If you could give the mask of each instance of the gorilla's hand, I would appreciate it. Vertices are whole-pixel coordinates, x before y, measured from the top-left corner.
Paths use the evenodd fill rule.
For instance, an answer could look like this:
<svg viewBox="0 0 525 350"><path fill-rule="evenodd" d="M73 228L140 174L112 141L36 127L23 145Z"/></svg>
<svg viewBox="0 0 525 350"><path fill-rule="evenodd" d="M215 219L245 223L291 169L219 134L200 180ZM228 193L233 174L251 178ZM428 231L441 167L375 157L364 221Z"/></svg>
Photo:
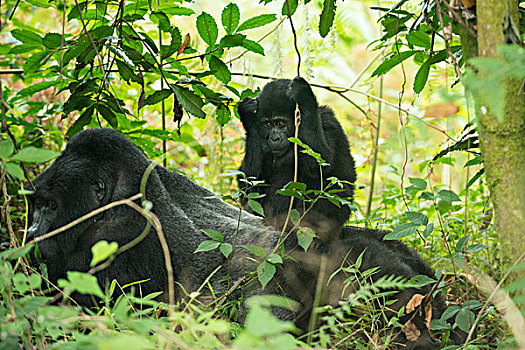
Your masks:
<svg viewBox="0 0 525 350"><path fill-rule="evenodd" d="M301 112L308 111L317 111L318 105L314 94L310 86L306 80L299 76L296 76L291 83L289 89L287 93L291 100L298 104L301 109Z"/></svg>
<svg viewBox="0 0 525 350"><path fill-rule="evenodd" d="M258 100L250 97L246 97L239 103L238 108L238 112L240 116L243 126L247 132L255 123L256 119L256 115L258 104Z"/></svg>

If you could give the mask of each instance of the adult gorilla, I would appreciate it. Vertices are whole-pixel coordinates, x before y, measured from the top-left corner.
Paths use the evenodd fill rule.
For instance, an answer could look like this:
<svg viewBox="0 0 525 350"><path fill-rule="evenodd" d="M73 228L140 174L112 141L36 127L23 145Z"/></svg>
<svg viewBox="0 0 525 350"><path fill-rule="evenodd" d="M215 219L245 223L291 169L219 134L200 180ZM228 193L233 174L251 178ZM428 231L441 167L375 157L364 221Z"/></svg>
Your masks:
<svg viewBox="0 0 525 350"><path fill-rule="evenodd" d="M266 195L258 200L263 207L268 223L275 227L282 227L289 207L290 197L275 193L294 178L294 146L287 139L295 135L294 114L297 103L301 114L301 123L299 129L299 139L318 153L329 165L322 168L322 179L318 162L312 156L299 152L298 169L298 181L307 185L307 190L326 189L329 183L328 178L335 177L345 182L341 188L334 186L329 190L336 190L333 194L351 201L353 196L354 184L356 177L354 161L350 153L347 137L331 109L326 106L319 106L310 86L303 78L297 77L292 80L281 79L268 83L256 99L246 98L239 104L238 111L246 133L246 145L245 156L239 169L248 176L264 181L267 186L249 188L245 182L239 181L240 188ZM337 206L326 199L320 199L309 209L311 202L296 200L294 207L301 213L308 212L302 220L302 224L313 228L322 241L337 239L340 229L350 216L350 208L346 205ZM318 195L310 195L312 201Z"/></svg>
<svg viewBox="0 0 525 350"><path fill-rule="evenodd" d="M238 209L218 199L208 198L214 194L178 174L157 165L148 177L146 188L146 199L152 203L152 211L160 220L170 253L175 279L189 292L196 290L217 267L224 266L210 280L215 293L222 293L228 288L221 280L228 271L226 258L217 249L200 253L193 253L201 242L209 238L202 233L201 229L213 229L222 233L225 241L237 243L229 269L231 280L236 281L248 271L254 271L258 263L239 245L250 244L261 246L268 252L275 248L279 234L265 227L261 218L242 212L239 232L236 236L239 213ZM131 197L139 192L144 173L150 164L141 151L118 132L106 129L91 129L80 133L71 140L65 150L48 169L38 176L34 182L36 190L29 198L31 228L27 231L29 239L40 236L63 226L96 209L109 203ZM433 277L432 271L414 252L400 243L385 243L379 231L345 227L345 240L327 243L308 253L291 252L296 262L286 260L282 271L278 269L276 280L268 284L264 292L278 294L284 292L290 298L299 302L299 307L292 312L282 309L275 309L276 315L282 319L292 319L304 329L313 306L313 295L319 291L315 282L320 269L320 260L328 261L322 275L329 276L346 258L351 264L364 249L365 255L361 269L381 267L375 277L394 274L409 278L421 273ZM146 220L135 210L124 204L110 209L63 232L40 242L40 251L48 267L49 278L54 283L65 277L68 270L88 272L92 260L91 247L99 240L116 241L121 247L140 235L146 225ZM116 257L108 267L96 273L99 283L106 287L114 278L122 285L142 280L141 289L143 294L169 290L163 252L157 236L153 229L142 241ZM417 290L409 289L396 294L398 308L404 305L416 292L427 293L429 286ZM340 293L345 276L322 284L332 296ZM445 308L439 296L433 303L433 317L439 317ZM261 293L256 281L244 290L244 296ZM414 314L417 327L427 334L423 314ZM417 342L406 342L409 347L421 343L431 345L430 336L421 336ZM91 305L91 299L80 295L74 295L80 304ZM339 298L328 297L323 302L335 304ZM185 297L181 289L177 289L176 298Z"/></svg>

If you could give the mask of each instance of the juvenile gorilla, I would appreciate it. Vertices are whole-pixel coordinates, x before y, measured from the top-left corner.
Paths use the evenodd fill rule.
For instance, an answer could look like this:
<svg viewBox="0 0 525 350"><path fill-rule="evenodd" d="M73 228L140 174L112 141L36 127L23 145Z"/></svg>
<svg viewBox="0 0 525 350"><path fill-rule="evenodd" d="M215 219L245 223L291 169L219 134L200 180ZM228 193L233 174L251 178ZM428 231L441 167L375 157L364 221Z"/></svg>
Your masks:
<svg viewBox="0 0 525 350"><path fill-rule="evenodd" d="M216 198L208 198L214 194L178 174L157 165L148 177L146 188L146 199L152 203L152 211L160 220L170 253L175 278L188 292L195 291L218 266L224 266L209 280L216 294L228 290L222 279L228 271L226 258L217 249L207 252L193 253L202 241L210 239L200 230L213 229L223 234L225 242L237 242L229 269L231 281L237 281L249 271L257 269L256 259L240 246L251 243L262 247L269 253L275 248L278 238L277 232L269 230L261 218L242 212L239 235L235 236L240 210ZM144 173L150 164L139 149L117 132L106 129L93 129L79 133L50 167L37 177L34 183L36 190L29 198L31 226L28 231L28 239L40 236L65 225L85 214L109 203L131 197L139 192ZM325 276L330 276L345 258L348 263L354 263L361 251L366 250L361 271L374 267L381 267L375 277L393 274L409 278L420 273L433 277L432 271L416 253L400 243L383 242L380 231L344 227L344 240L325 243L308 253L290 252L296 260L287 259L274 280L266 286L264 293L285 295L298 303L293 310L274 309L276 316L293 321L304 330L313 306L313 298L317 291L316 282L319 275L321 256L327 259ZM141 234L147 221L132 208L122 205L112 208L59 234L39 242L40 251L48 267L49 278L55 285L59 278L65 278L68 270L88 272L92 260L91 247L99 240L116 241L121 247ZM103 289L115 278L121 285L143 280L140 286L143 295L159 291L166 291L168 282L163 253L156 232L152 229L146 237L136 245L116 257L108 267L95 274ZM402 337L398 339L412 349L415 345L433 346L422 315L417 314L414 321L423 335L416 341L408 341ZM322 287L329 295L322 303L336 304L345 278L336 278ZM398 302L394 305L398 310L416 293L427 293L429 286L417 290L409 288L394 295ZM256 282L244 288L244 297L263 292ZM440 297L433 300L434 317L439 317L445 308ZM74 295L75 301L88 306L92 305L91 298L81 295ZM184 297L182 289L176 289L178 299Z"/></svg>
<svg viewBox="0 0 525 350"><path fill-rule="evenodd" d="M326 189L329 183L328 178L334 177L347 182L341 188L334 186L330 190L340 190L335 195L348 200L352 200L356 174L346 135L331 109L326 106L319 106L310 86L303 78L297 77L292 80L281 79L268 83L256 99L246 98L239 104L238 111L246 133L246 143L245 156L239 169L249 177L253 177L257 180L264 180L266 186L248 188L245 182L239 179L239 187L249 192L256 192L266 195L258 200L263 207L267 223L278 228L282 227L289 207L290 197L275 193L294 178L294 146L287 138L295 136L294 117L297 103L302 117L298 135L300 140L309 146L323 158L330 165L322 168L322 181L318 162L311 156L299 151L298 170L298 181L307 185L307 190ZM309 210L302 221L303 225L312 227L323 241L337 238L341 228L350 216L350 208L346 205L337 206L326 199L319 199L309 211L311 202L296 199L293 206L302 214ZM313 200L316 195L310 195Z"/></svg>

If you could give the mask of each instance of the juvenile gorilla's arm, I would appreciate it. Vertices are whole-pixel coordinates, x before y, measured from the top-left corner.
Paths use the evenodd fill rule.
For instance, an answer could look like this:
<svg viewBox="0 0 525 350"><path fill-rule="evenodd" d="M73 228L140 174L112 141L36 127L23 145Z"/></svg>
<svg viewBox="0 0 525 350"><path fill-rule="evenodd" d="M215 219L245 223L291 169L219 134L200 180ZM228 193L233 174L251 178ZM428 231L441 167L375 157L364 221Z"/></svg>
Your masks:
<svg viewBox="0 0 525 350"><path fill-rule="evenodd" d="M299 139L311 147L316 152L322 155L325 161L332 164L334 157L334 150L328 145L322 123L319 106L315 96L310 86L306 80L298 76L296 76L291 83L288 95L292 101L298 104L301 116L301 124L299 128ZM300 153L301 162L301 166L306 168L307 172L314 172L317 174L319 165L314 158L306 154Z"/></svg>

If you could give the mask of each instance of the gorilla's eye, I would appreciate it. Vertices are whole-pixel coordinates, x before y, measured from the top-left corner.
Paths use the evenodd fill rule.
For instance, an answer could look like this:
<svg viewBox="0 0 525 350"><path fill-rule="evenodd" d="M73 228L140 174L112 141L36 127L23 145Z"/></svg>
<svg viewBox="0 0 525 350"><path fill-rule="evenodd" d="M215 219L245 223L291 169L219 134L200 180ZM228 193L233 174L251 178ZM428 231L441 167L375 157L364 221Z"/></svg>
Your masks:
<svg viewBox="0 0 525 350"><path fill-rule="evenodd" d="M51 200L49 200L47 204L49 208L53 210L57 208L57 205L55 201Z"/></svg>
<svg viewBox="0 0 525 350"><path fill-rule="evenodd" d="M271 122L269 121L268 120L265 124L266 127L271 127Z"/></svg>
<svg viewBox="0 0 525 350"><path fill-rule="evenodd" d="M285 127L286 125L285 121L281 121L283 120L279 121L277 122L279 123L277 123L279 127Z"/></svg>

